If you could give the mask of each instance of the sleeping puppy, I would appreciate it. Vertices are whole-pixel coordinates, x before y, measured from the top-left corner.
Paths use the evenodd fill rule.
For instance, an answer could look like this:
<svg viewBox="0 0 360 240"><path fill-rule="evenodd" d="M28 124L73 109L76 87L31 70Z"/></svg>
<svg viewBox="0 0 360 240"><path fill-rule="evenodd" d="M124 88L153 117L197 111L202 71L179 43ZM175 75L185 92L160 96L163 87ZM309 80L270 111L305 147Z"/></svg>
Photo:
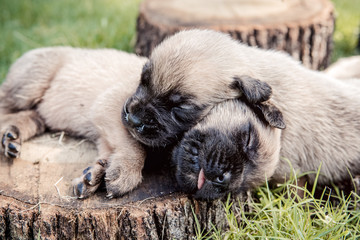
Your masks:
<svg viewBox="0 0 360 240"><path fill-rule="evenodd" d="M181 188L199 198L212 199L221 197L229 192L238 193L264 183L266 179L272 179L276 182L282 182L285 178L290 176L293 168L296 173L316 172L321 166L318 184L324 184L350 179L350 174L354 176L360 174L360 113L359 109L360 101L360 86L353 81L338 80L327 75L307 69L289 57L281 53L256 49L239 44L233 50L246 65L242 65L251 78L267 82L272 88L273 94L269 100L261 103L250 103L246 99L227 101L222 103L213 108L207 116L188 132L173 151L172 161L176 167L176 178ZM223 39L222 44L226 49L228 41L227 37L221 34L213 33L218 37ZM212 51L212 61L219 59L223 55ZM229 57L227 61L230 66L239 61ZM315 174L309 174L307 179L310 183L314 182ZM207 41L197 42L206 46ZM217 75L216 71L210 71L211 75ZM200 51L195 55L203 55Z"/></svg>
<svg viewBox="0 0 360 240"><path fill-rule="evenodd" d="M264 104L260 104L255 109L252 105L239 100L228 100L215 106L205 118L198 124L185 134L181 142L174 149L172 155L172 159L175 171L176 179L181 190L185 192L194 194L196 198L209 199L221 198L230 192L235 193L242 193L261 184L265 181L267 176L272 176L279 159L281 131L285 126L281 113L273 106L268 106Z"/></svg>
<svg viewBox="0 0 360 240"><path fill-rule="evenodd" d="M141 181L141 173L144 163L145 154L142 146L131 137L121 122L125 124L130 133L144 144L152 147L167 146L175 143L181 135L203 117L213 104L227 99L245 95L253 102L267 100L271 93L271 89L267 84L256 81L249 82L247 76L237 76L230 74L229 69L219 69L222 80L218 78L196 79L201 76L205 77L208 70L194 64L205 58L185 59L194 52L187 52L187 47L196 45L196 39L191 38L193 34L203 37L201 31L188 31L170 38L154 50L151 60L144 65L147 59L113 50L84 50L61 47L57 48L47 48L30 51L13 64L5 81L0 89L0 127L2 139L2 151L7 158L15 158L19 156L22 142L43 132L46 128L65 131L74 136L80 136L96 142L99 154L97 164L84 170L82 176L74 180L74 193L81 198L89 196L98 188L101 181L105 178L108 197L119 196L135 188ZM217 49L221 48L217 39L208 38ZM212 36L212 32L206 30L207 38ZM237 43L228 37L229 44ZM198 50L204 50L202 46L197 45ZM228 48L223 54L231 52Z"/></svg>
<svg viewBox="0 0 360 240"><path fill-rule="evenodd" d="M229 36L208 30L189 30L180 32L165 40L153 50L149 60L144 67L141 77L140 84L135 93L127 102L124 108L123 119L125 125L136 139L148 146L161 147L174 144L181 139L183 133L195 125L199 120L203 118L214 105L228 99L235 99L243 96L250 102L259 102L267 100L271 94L271 88L265 83L252 78L254 57L251 50L235 41ZM259 63L259 68L263 64Z"/></svg>
<svg viewBox="0 0 360 240"><path fill-rule="evenodd" d="M141 172L144 164L145 153L141 145L135 141L121 123L121 115L125 101L134 93L139 82L142 67L147 59L123 52L109 49L96 50L78 49L67 47L52 47L33 50L25 54L12 65L5 81L0 87L0 128L2 141L1 149L6 158L17 158L20 154L22 142L45 131L45 129L66 131L69 135L84 137L97 144L98 156L95 165L84 170L82 176L74 180L74 194L80 198L87 197L95 191L105 177L108 197L119 196L134 189L142 180Z"/></svg>

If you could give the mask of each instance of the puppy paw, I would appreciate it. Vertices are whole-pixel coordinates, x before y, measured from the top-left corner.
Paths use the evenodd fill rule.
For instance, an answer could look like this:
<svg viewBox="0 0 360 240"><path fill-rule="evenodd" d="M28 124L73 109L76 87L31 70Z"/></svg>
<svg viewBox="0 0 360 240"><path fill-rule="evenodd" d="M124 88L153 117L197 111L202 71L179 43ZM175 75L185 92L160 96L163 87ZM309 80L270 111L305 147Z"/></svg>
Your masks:
<svg viewBox="0 0 360 240"><path fill-rule="evenodd" d="M112 169L107 169L105 179L107 195L106 196L110 199L115 197L119 197L133 190L134 189L141 183L142 179L141 170L139 171L128 171Z"/></svg>
<svg viewBox="0 0 360 240"><path fill-rule="evenodd" d="M10 126L9 128L5 129L5 130L2 135L2 141L1 141L3 149L4 155L8 158L17 158L20 156L21 144L20 132L18 128L15 126Z"/></svg>
<svg viewBox="0 0 360 240"><path fill-rule="evenodd" d="M82 176L73 180L72 184L73 186L73 191L74 195L78 197L79 199L86 198L92 195L99 187L103 179L105 172L105 165L103 160L98 160L96 164L87 168L83 170Z"/></svg>

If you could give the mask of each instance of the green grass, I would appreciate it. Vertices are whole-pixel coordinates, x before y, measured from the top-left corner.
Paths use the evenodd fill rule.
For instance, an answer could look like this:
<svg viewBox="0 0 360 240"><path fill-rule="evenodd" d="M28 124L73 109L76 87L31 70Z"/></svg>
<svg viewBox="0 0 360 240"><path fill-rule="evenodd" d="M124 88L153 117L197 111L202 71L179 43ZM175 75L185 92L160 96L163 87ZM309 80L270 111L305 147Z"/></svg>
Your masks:
<svg viewBox="0 0 360 240"><path fill-rule="evenodd" d="M105 47L121 49L127 51L132 51L135 41L135 29L139 0L63 0L59 1L55 0L0 0L0 33L1 37L0 50L0 82L4 79L10 65L12 63L25 52L31 49L45 46L64 45L68 45L76 47L101 48Z"/></svg>
<svg viewBox="0 0 360 240"><path fill-rule="evenodd" d="M356 49L356 45L359 37L360 31L360 2L357 0L331 0L334 4L335 8L336 20L336 24L334 36L335 48L332 57L334 61L340 57L352 55L360 54L359 50Z"/></svg>
<svg viewBox="0 0 360 240"><path fill-rule="evenodd" d="M76 1L68 0L63 0L59 1L53 0L0 0L0 33L1 37L0 50L0 83L4 79L10 65L21 55L30 49L44 46L65 45L94 48L104 47L121 49L132 52L135 41L135 30L136 18L138 11L138 6L141 0L80 0ZM356 54L355 46L360 23L360 7L359 0L333 0L336 7L337 23L336 31L334 35L335 45L333 60L342 57Z"/></svg>
<svg viewBox="0 0 360 240"><path fill-rule="evenodd" d="M222 231L214 227L209 233L198 229L196 239L360 239L360 197L354 193L346 196L340 191L333 192L329 188L325 188L320 197L315 198L310 191L305 190L305 198L300 198L295 191L296 187L292 181L290 181L274 189L272 189L266 186L258 188L254 198L248 203L252 212L243 212L244 207L232 207L233 202L228 201L223 205L226 212L228 229ZM244 205L240 203L236 206Z"/></svg>

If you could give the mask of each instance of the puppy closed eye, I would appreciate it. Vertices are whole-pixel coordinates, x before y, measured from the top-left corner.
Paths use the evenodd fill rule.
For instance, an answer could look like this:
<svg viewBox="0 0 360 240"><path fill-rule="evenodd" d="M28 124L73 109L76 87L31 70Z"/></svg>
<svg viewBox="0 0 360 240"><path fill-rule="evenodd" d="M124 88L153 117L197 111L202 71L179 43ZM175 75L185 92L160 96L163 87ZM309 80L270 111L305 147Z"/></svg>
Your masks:
<svg viewBox="0 0 360 240"><path fill-rule="evenodd" d="M157 122L152 118L145 118L144 120L144 124L149 125L153 125Z"/></svg>
<svg viewBox="0 0 360 240"><path fill-rule="evenodd" d="M172 116L177 120L184 121L188 119L189 117L190 111L194 108L190 105L185 104L175 107L172 108L171 111Z"/></svg>
<svg viewBox="0 0 360 240"><path fill-rule="evenodd" d="M183 96L182 94L178 93L174 93L169 96L170 105L171 103L174 107L178 107L182 109L188 110L193 108L191 104L188 104L189 99L191 99L191 97L189 96Z"/></svg>

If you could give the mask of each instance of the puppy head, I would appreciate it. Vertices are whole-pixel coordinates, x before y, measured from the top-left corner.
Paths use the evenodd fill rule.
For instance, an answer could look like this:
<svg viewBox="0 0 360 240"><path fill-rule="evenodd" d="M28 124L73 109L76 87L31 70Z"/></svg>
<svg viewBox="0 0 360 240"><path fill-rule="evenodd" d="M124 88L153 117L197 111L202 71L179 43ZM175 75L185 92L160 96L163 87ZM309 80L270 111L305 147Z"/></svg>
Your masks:
<svg viewBox="0 0 360 240"><path fill-rule="evenodd" d="M230 192L234 194L238 194L261 184L268 178L272 176L279 158L280 144L280 129L285 127L280 111L275 106L262 104L250 108L248 104L236 100L232 100L219 104L198 124L184 135L183 139L174 149L172 155L172 160L175 170L176 179L182 191L192 194L197 198L210 200L223 197Z"/></svg>
<svg viewBox="0 0 360 240"><path fill-rule="evenodd" d="M144 67L141 77L140 84L135 94L126 102L123 113L123 121L134 137L147 145L154 146L168 145L181 138L183 133L192 127L205 116L213 105L227 99L233 99L243 96L250 102L266 101L271 96L271 89L269 85L246 74L246 61L239 60L239 55L236 50L240 44L225 34L206 30L191 30L181 32L169 38L155 48L148 62Z"/></svg>

